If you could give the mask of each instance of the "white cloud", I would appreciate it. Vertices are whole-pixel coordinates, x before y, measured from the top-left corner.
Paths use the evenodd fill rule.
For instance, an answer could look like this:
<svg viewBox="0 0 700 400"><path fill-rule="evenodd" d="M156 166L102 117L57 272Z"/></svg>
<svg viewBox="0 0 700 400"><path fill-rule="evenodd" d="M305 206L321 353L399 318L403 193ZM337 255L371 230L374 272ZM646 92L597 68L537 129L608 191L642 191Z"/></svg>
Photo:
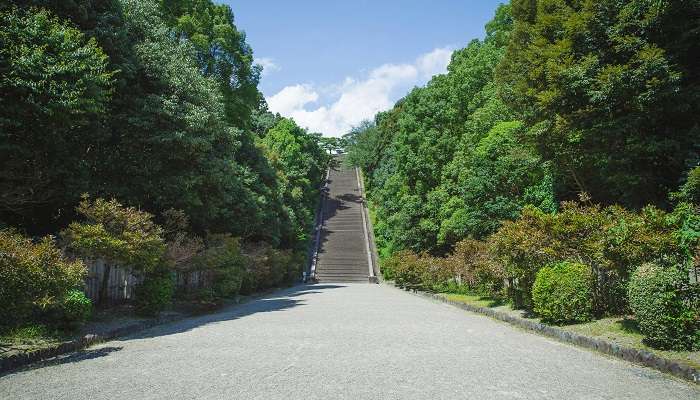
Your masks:
<svg viewBox="0 0 700 400"><path fill-rule="evenodd" d="M340 83L321 88L308 84L289 86L267 99L270 111L292 118L301 126L328 136L339 136L349 131L351 127L367 119L372 119L376 113L391 108L397 99L413 86L422 85L434 75L446 72L452 52L449 48L439 48L421 56L412 64L384 64L372 70L362 79L347 77ZM329 104L320 104L315 106L322 94L329 94L334 98Z"/></svg>
<svg viewBox="0 0 700 400"><path fill-rule="evenodd" d="M267 99L268 105L273 112L277 112L283 115L287 115L302 108L309 103L317 102L319 96L313 89L311 85L296 85L294 86L287 86L275 95Z"/></svg>
<svg viewBox="0 0 700 400"><path fill-rule="evenodd" d="M274 61L272 58L265 57L261 58L256 58L255 63L263 67L262 76L266 76L272 73L281 69Z"/></svg>
<svg viewBox="0 0 700 400"><path fill-rule="evenodd" d="M417 61L417 65L420 73L425 77L429 78L437 74L443 73L451 60L453 50L446 48L439 48L422 56Z"/></svg>

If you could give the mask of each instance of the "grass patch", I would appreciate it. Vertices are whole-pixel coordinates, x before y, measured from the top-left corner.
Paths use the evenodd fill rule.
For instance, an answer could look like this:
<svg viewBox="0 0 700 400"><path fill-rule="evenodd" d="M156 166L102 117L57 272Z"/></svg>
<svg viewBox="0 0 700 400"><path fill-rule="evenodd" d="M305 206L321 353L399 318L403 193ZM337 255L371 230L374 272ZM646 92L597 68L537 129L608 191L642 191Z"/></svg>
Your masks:
<svg viewBox="0 0 700 400"><path fill-rule="evenodd" d="M494 308L500 307L505 304L500 300L492 298L487 296L468 294L453 294L449 293L441 295L449 300L455 301L479 307Z"/></svg>
<svg viewBox="0 0 700 400"><path fill-rule="evenodd" d="M700 351L670 351L654 349L643 343L643 336L637 327L636 321L629 317L609 317L585 323L561 326L560 328L587 336L606 340L623 346L645 350L666 358L683 362L695 368L700 369Z"/></svg>
<svg viewBox="0 0 700 400"><path fill-rule="evenodd" d="M662 357L687 364L700 370L700 351L669 351L654 349L643 343L643 336L638 329L636 321L632 317L619 316L599 319L590 322L567 325L557 325L558 328L574 333L603 340L627 347L645 350ZM457 294L447 293L440 295L447 299L479 307L491 308L511 314L527 318L532 317L519 310L515 310L509 305L487 296L468 294Z"/></svg>
<svg viewBox="0 0 700 400"><path fill-rule="evenodd" d="M27 325L27 326L9 329L0 332L0 357L6 353L23 352L46 347L55 344L60 343L66 339L67 334L56 329L52 329L40 324Z"/></svg>

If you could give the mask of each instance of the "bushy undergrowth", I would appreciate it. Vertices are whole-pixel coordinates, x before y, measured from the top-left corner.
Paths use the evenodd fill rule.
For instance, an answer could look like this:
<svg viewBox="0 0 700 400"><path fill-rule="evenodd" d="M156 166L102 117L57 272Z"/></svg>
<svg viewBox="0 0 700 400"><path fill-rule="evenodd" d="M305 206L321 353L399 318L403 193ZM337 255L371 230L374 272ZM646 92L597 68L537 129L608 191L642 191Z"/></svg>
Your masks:
<svg viewBox="0 0 700 400"><path fill-rule="evenodd" d="M382 270L385 279L393 280L401 287L443 292L484 294L509 301L515 307L533 311L546 321L556 323L579 322L607 315L623 315L634 310L651 345L668 348L688 347L698 334L698 287L689 283L688 274L674 274L675 285L668 283L670 271L643 281L642 275L637 276L635 286L628 288L634 266L654 262L664 266L663 271L686 270L698 250L699 216L696 206L686 203L679 204L671 214L650 206L636 213L616 206L602 207L570 202L562 204L558 213L545 213L533 207L526 207L519 219L504 222L499 230L483 241L466 239L456 245L452 252L442 258L403 250L383 259Z"/></svg>
<svg viewBox="0 0 700 400"><path fill-rule="evenodd" d="M9 327L45 318L48 311L64 308L66 312L63 318L67 324L80 320L84 314L80 312L73 312L71 290L82 287L86 271L83 262L67 260L52 238L46 236L37 243L14 231L0 231L0 324Z"/></svg>
<svg viewBox="0 0 700 400"><path fill-rule="evenodd" d="M175 291L175 285L173 272L166 268L158 268L144 274L143 280L136 288L135 299L137 312L142 315L147 316L156 316L170 305Z"/></svg>
<svg viewBox="0 0 700 400"><path fill-rule="evenodd" d="M583 264L567 262L561 262L540 269L537 274L532 291L534 310L544 321L553 323L584 322L591 320L593 316L593 279L590 267Z"/></svg>
<svg viewBox="0 0 700 400"><path fill-rule="evenodd" d="M59 303L56 311L57 313L57 322L65 327L69 329L73 329L86 322L92 316L93 308L91 300L81 291L76 289L72 289L65 295Z"/></svg>
<svg viewBox="0 0 700 400"><path fill-rule="evenodd" d="M650 206L637 213L615 206L607 207L591 206L580 203L567 202L562 204L560 211L554 214L544 213L533 207L526 207L518 220L506 222L489 240L494 257L504 265L507 276L511 282L510 297L518 308L532 309L532 286L539 269L552 263L570 260L577 260L589 266L596 278L593 290L594 314L598 316L623 313L627 310L626 287L633 266L662 258L668 262L682 262L684 255L676 237L677 227L666 212Z"/></svg>
<svg viewBox="0 0 700 400"><path fill-rule="evenodd" d="M275 249L269 245L264 243L259 243L255 244L247 244L244 249L245 257L245 272L243 282L242 293L249 294L260 290L287 285L299 278L304 261L303 254L289 250L283 250Z"/></svg>
<svg viewBox="0 0 700 400"><path fill-rule="evenodd" d="M664 267L654 264L644 264L637 269L633 275L629 287L629 299L631 308L635 315L641 331L645 336L645 340L652 346L664 349L687 350L700 349L700 302L699 293L693 293L692 288L687 286L688 276L687 271L673 267Z"/></svg>
<svg viewBox="0 0 700 400"><path fill-rule="evenodd" d="M240 290L244 272L244 259L241 253L241 247L238 239L225 235L213 235L208 240L208 247L199 258L198 262L204 270L211 271L211 294L217 298L228 298L236 296Z"/></svg>

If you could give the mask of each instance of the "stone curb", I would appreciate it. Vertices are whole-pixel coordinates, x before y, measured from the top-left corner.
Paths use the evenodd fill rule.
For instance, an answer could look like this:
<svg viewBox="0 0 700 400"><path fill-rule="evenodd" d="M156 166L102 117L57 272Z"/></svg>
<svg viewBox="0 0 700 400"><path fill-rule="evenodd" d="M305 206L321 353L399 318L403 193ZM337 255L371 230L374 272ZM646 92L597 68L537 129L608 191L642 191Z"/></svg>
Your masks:
<svg viewBox="0 0 700 400"><path fill-rule="evenodd" d="M105 334L88 334L80 338L58 344L45 348L26 353L18 354L0 360L0 376L24 366L58 356L64 354L78 351L86 348L92 345L119 337L129 335L155 326L180 320L188 316L183 315L162 317L134 323L115 329Z"/></svg>
<svg viewBox="0 0 700 400"><path fill-rule="evenodd" d="M415 295L443 303L468 311L481 314L560 341L592 350L667 373L691 382L700 385L700 370L694 368L689 365L662 357L645 350L622 346L601 339L597 339L571 332L535 321L515 316L489 308L476 306L448 299L436 294L413 290L404 290ZM386 284L404 291L393 283L382 280Z"/></svg>

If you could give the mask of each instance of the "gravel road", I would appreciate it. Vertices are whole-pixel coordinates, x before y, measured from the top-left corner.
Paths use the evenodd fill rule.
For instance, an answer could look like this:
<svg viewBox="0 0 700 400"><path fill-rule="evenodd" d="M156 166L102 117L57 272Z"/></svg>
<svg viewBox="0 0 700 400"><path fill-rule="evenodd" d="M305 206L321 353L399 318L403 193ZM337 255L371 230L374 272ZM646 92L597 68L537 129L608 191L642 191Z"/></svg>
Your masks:
<svg viewBox="0 0 700 400"><path fill-rule="evenodd" d="M161 326L28 369L0 377L0 399L69 399L73 400L122 399L403 399L642 399L665 400L700 399L700 388L658 372L532 334L482 316L418 297L387 286L363 284L319 284L292 288L210 315Z"/></svg>

